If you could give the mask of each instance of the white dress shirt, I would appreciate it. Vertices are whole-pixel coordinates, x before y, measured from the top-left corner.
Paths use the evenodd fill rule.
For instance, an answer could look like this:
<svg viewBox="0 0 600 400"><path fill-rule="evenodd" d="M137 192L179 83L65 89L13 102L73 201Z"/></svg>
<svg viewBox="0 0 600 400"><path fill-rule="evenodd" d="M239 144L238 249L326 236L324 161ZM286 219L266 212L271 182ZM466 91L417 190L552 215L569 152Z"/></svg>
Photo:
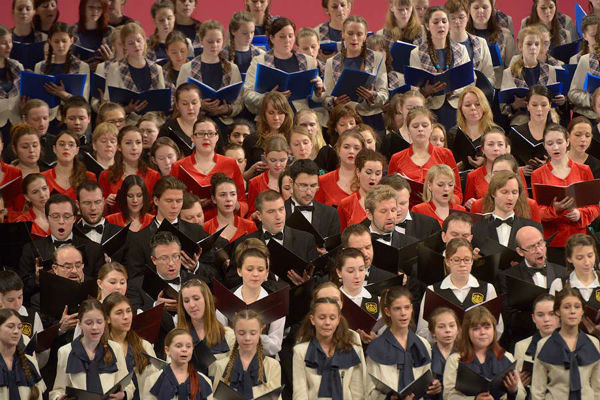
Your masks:
<svg viewBox="0 0 600 400"><path fill-rule="evenodd" d="M387 241L382 238L378 238L377 241L378 241L385 244L389 246L391 246L392 240L393 231L388 234L390 235L390 239L391 240ZM379 236L379 233L375 232L372 227L371 225L369 228L371 234L378 234ZM383 234L387 234L389 233L385 233Z"/></svg>
<svg viewBox="0 0 600 400"><path fill-rule="evenodd" d="M276 242L283 246L283 240L279 240L274 238L272 239L276 241ZM264 228L263 230L263 238L267 231ZM266 239L265 242L267 245L271 239ZM278 234L280 232L278 232L274 234ZM281 232L283 235L283 230ZM269 234L271 234L270 231Z"/></svg>
<svg viewBox="0 0 600 400"><path fill-rule="evenodd" d="M547 276L546 276L539 272L535 272L532 277L533 281L535 285L543 288L547 288ZM535 269L537 270L539 268L532 267L525 259L525 265L529 268ZM546 269L546 266L544 266L543 269Z"/></svg>
<svg viewBox="0 0 600 400"><path fill-rule="evenodd" d="M305 210L301 211L301 213L312 225L312 216L313 212L311 211L303 211ZM294 212L296 207L301 205L299 203L298 205L292 196L291 201L291 205L292 205L291 209L292 213ZM308 206L314 206L314 202L312 202L307 205Z"/></svg>
<svg viewBox="0 0 600 400"><path fill-rule="evenodd" d="M396 231L403 234L406 234L406 229L397 225L396 224L395 229ZM410 212L407 212L405 219L402 221L400 222L412 221L412 217Z"/></svg>
<svg viewBox="0 0 600 400"><path fill-rule="evenodd" d="M103 234L97 232L97 231L93 229L86 233L85 232L85 236L91 240L96 243L101 244ZM101 221L96 224L93 225L89 224L82 220L82 225L85 226L89 226L94 227L99 226L103 226L105 222L105 218L102 218Z"/></svg>
<svg viewBox="0 0 600 400"><path fill-rule="evenodd" d="M510 237L512 226L505 223L502 223L500 226L496 227L496 230L500 244L508 248L508 244ZM502 218L492 213L492 218L495 219L505 220L509 218L514 218L515 214L513 213L506 218Z"/></svg>
<svg viewBox="0 0 600 400"><path fill-rule="evenodd" d="M569 280L571 288L577 288L586 302L589 300L595 288L600 287L600 283L597 272L594 272L595 278L593 282L589 285L584 285L578 278L574 270L569 276ZM550 289L550 294L554 295L563 289L563 285L561 279L557 278L552 283Z"/></svg>

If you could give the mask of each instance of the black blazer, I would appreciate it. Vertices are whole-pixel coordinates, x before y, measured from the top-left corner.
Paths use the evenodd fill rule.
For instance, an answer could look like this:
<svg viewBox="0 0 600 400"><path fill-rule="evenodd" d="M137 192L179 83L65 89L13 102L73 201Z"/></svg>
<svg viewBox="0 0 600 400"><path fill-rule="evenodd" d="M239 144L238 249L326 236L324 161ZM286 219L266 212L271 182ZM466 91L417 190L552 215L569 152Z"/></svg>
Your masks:
<svg viewBox="0 0 600 400"><path fill-rule="evenodd" d="M312 214L312 224L320 235L324 238L335 235L340 233L341 227L338 213L335 208L313 200L314 210ZM291 198L285 201L286 216L288 219L292 212L292 202Z"/></svg>
<svg viewBox="0 0 600 400"><path fill-rule="evenodd" d="M409 245L418 241L419 240L415 238L406 234L403 234L395 230L392 233L391 242L391 246L399 249Z"/></svg>
<svg viewBox="0 0 600 400"><path fill-rule="evenodd" d="M33 293L37 291L37 285L35 282L35 260L38 255L33 246L37 249L39 253L44 260L52 258L56 249L53 243L51 236L49 236L25 245L16 271L24 282L24 298L29 299ZM84 275L86 280L96 279L100 268L105 262L103 251L100 245L92 241L73 228L72 245L80 249L85 264L84 269Z"/></svg>
<svg viewBox="0 0 600 400"><path fill-rule="evenodd" d="M473 246L480 248L486 241L491 240L499 242L497 231L491 218L486 218L475 223L472 228L473 238ZM541 224L535 221L525 218L515 216L512 228L510 232L508 247L513 250L517 249L516 234L519 229L525 226L532 226L537 228L543 235L543 228Z"/></svg>
<svg viewBox="0 0 600 400"><path fill-rule="evenodd" d="M529 312L524 312L514 307L509 306L506 298L503 310L503 316L505 323L505 331L502 337L504 345L513 346L518 341L532 335L536 329ZM506 279L506 275L510 275L517 278L528 282L534 284L533 279L529 271L529 267L523 262L509 268L499 275L499 288L501 293L506 293L507 289ZM547 290L549 290L551 284L557 278L563 279L567 277L566 268L560 265L551 263L546 263L547 283Z"/></svg>
<svg viewBox="0 0 600 400"><path fill-rule="evenodd" d="M442 230L439 224L434 218L422 214L411 212L410 213L412 220L408 220L406 224L405 233L407 235L421 240L426 238Z"/></svg>
<svg viewBox="0 0 600 400"><path fill-rule="evenodd" d="M383 269L371 265L367 271L368 274L366 278L366 284L370 284L393 278L395 275L392 273Z"/></svg>
<svg viewBox="0 0 600 400"><path fill-rule="evenodd" d="M105 220L103 226L103 233L101 239L100 245L119 232L123 228L119 226L112 224ZM125 243L117 253L112 257L112 261L122 262L126 252ZM81 229L83 225L83 220L81 219L74 225L74 230L77 230L82 236L86 236Z"/></svg>

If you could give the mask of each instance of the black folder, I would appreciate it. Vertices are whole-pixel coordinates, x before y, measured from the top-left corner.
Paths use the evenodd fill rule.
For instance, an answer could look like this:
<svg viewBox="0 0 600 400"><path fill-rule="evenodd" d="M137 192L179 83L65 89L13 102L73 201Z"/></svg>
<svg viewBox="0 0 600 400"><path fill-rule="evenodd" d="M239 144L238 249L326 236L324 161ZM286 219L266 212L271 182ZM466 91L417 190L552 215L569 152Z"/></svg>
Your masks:
<svg viewBox="0 0 600 400"><path fill-rule="evenodd" d="M395 274L401 269L410 275L411 270L410 266L417 261L418 249L422 244L417 240L401 248L394 247L377 240L372 240L374 253L373 260L373 265L380 268Z"/></svg>
<svg viewBox="0 0 600 400"><path fill-rule="evenodd" d="M511 152L523 165L528 163L530 159L536 158L543 160L546 155L546 152L542 142L535 144L523 136L519 131L512 127L508 134L508 136L511 141Z"/></svg>
<svg viewBox="0 0 600 400"><path fill-rule="evenodd" d="M428 320L434 310L440 307L445 307L449 308L455 312L461 322L466 312L471 309L482 306L486 307L496 319L498 321L502 310L503 302L505 295L502 294L490 300L483 301L473 306L464 309L457 304L447 299L434 291L428 288L425 293L424 301L425 303L423 309L423 319Z"/></svg>
<svg viewBox="0 0 600 400"><path fill-rule="evenodd" d="M41 310L42 314L50 315L58 320L61 318L65 305L69 306L67 313L72 314L78 312L80 303L89 298L96 298L97 292L97 284L95 280L81 283L49 273L41 270L39 274L40 290L40 296Z"/></svg>
<svg viewBox="0 0 600 400"><path fill-rule="evenodd" d="M174 226L165 218L161 223L157 230L157 232L165 231L173 233L179 240L181 244L181 248L187 255L191 257L196 254L199 253L200 247L196 242L180 231Z"/></svg>
<svg viewBox="0 0 600 400"><path fill-rule="evenodd" d="M223 381L219 381L213 395L214 400L245 400L245 398L232 388ZM255 400L275 400L279 399L283 390L283 386L281 386L260 396L253 399Z"/></svg>
<svg viewBox="0 0 600 400"><path fill-rule="evenodd" d="M157 370L161 370L165 367L169 365L170 364L166 361L161 359L154 356L152 356L146 353L142 353L148 360Z"/></svg>
<svg viewBox="0 0 600 400"><path fill-rule="evenodd" d="M455 157L456 163L463 162L464 166L470 166L468 159L469 156L474 159L478 156L482 155L481 149L481 145L476 145L461 129L457 129L456 135L452 149Z"/></svg>
<svg viewBox="0 0 600 400"><path fill-rule="evenodd" d="M505 274L506 284L506 297L508 306L514 307L526 312L532 312L532 306L533 302L538 296L547 292L546 288L540 287L529 282L515 277L509 274Z"/></svg>
<svg viewBox="0 0 600 400"><path fill-rule="evenodd" d="M312 277L302 284L295 286L290 289L290 309L286 321L286 326L291 326L301 322L310 311L310 304L312 300L314 291L318 285L317 277Z"/></svg>
<svg viewBox="0 0 600 400"><path fill-rule="evenodd" d="M105 169L89 152L82 150L81 149L80 153L81 160L84 164L87 170L93 172L98 178Z"/></svg>
<svg viewBox="0 0 600 400"><path fill-rule="evenodd" d="M372 296L379 297L384 290L393 287L399 286L403 286L404 275L398 275L391 278L373 283L367 285L365 288Z"/></svg>
<svg viewBox="0 0 600 400"><path fill-rule="evenodd" d="M25 353L32 356L34 352L40 353L50 348L55 340L59 333L60 324L56 324L40 332L35 333L25 348Z"/></svg>
<svg viewBox="0 0 600 400"><path fill-rule="evenodd" d="M147 266L144 272L144 277L142 285L142 289L153 299L157 299L160 292L163 291L163 296L172 299L178 299L178 292L157 274L154 270Z"/></svg>
<svg viewBox="0 0 600 400"><path fill-rule="evenodd" d="M442 281L446 275L443 255L433 250L426 246L422 246L418 248L417 269L417 279L426 285L430 285Z"/></svg>
<svg viewBox="0 0 600 400"><path fill-rule="evenodd" d="M514 370L516 365L516 360L499 373L492 379L488 379L481 376L468 367L460 361L457 372L456 387L455 385L456 390L468 396L476 396L481 393L489 392L493 389L503 385L502 381L510 371Z"/></svg>
<svg viewBox="0 0 600 400"><path fill-rule="evenodd" d="M114 394L119 392L123 390L131 381L134 373L134 369L104 394L99 394L87 391L88 390L79 389L67 386L66 389L66 394L67 398L71 399L84 400L108 400L110 394Z"/></svg>
<svg viewBox="0 0 600 400"><path fill-rule="evenodd" d="M210 199L212 194L211 191L211 185L202 185L193 177L191 173L181 166L179 166L180 172L179 176L181 180L187 187L188 191L196 195L202 199Z"/></svg>
<svg viewBox="0 0 600 400"><path fill-rule="evenodd" d="M110 257L112 257L125 245L131 223L130 223L123 227L116 233L101 244L104 253L105 253Z"/></svg>
<svg viewBox="0 0 600 400"><path fill-rule="evenodd" d="M193 352L191 361L197 371L207 373L209 366L216 361L216 359L209 347L206 345L205 341L199 341L196 345Z"/></svg>
<svg viewBox="0 0 600 400"><path fill-rule="evenodd" d="M0 248L0 267L10 269L16 269L20 260L23 248L26 244L32 242L32 239L30 233L31 231L32 221L26 222L2 223L0 225ZM43 258L52 261L52 254L45 254ZM35 245L33 245L35 251Z"/></svg>
<svg viewBox="0 0 600 400"><path fill-rule="evenodd" d="M342 293L342 299L343 305L342 310L342 314L347 321L350 328L354 330L360 329L367 333L379 330L384 324L382 317L378 320L364 310L348 297ZM376 297L373 301L377 301Z"/></svg>
<svg viewBox="0 0 600 400"><path fill-rule="evenodd" d="M339 234L333 235L329 237L322 237L316 229L304 216L301 212L296 209L288 218L286 221L286 225L292 228L300 230L309 233L314 236L316 242L318 247L323 247L329 250L333 249L341 244L341 235Z"/></svg>
<svg viewBox="0 0 600 400"><path fill-rule="evenodd" d="M134 315L132 321L131 329L137 333L142 338L153 344L157 341L160 330L162 315L164 308L164 304L160 304L139 314Z"/></svg>
<svg viewBox="0 0 600 400"><path fill-rule="evenodd" d="M401 399L413 393L415 399L421 399L426 395L427 389L435 379L431 370L429 368L426 372L406 386L399 392L386 384L371 374L369 374L373 380L378 391L382 392L386 395L396 395Z"/></svg>

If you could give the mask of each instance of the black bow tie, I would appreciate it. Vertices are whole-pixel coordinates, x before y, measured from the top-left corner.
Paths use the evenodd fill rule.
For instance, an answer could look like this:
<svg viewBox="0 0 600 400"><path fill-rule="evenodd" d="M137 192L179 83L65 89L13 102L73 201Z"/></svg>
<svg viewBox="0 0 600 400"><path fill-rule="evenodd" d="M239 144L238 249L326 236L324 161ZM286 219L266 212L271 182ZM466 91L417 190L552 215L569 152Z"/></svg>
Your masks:
<svg viewBox="0 0 600 400"><path fill-rule="evenodd" d="M391 238L392 234L390 233L386 234L382 234L372 233L371 234L373 240L377 240L381 239L387 242L391 241Z"/></svg>
<svg viewBox="0 0 600 400"><path fill-rule="evenodd" d="M314 210L314 205L310 205L304 206L300 205L296 205L295 208L300 211L306 211L313 212Z"/></svg>
<svg viewBox="0 0 600 400"><path fill-rule="evenodd" d="M166 283L170 284L181 285L181 277L176 277L176 278L169 280L165 280Z"/></svg>
<svg viewBox="0 0 600 400"><path fill-rule="evenodd" d="M543 275L543 276L547 276L546 266L539 268L527 267L527 271L530 275L532 277L536 274L534 273L539 273Z"/></svg>
<svg viewBox="0 0 600 400"><path fill-rule="evenodd" d="M104 228L103 224L98 224L100 225L93 226L86 224L82 224L81 228L80 228L83 233L86 234L93 230L100 234L101 236L103 233L103 228Z"/></svg>
<svg viewBox="0 0 600 400"><path fill-rule="evenodd" d="M282 241L283 239L283 232L279 232L275 234L271 234L270 232L266 231L265 231L263 236L265 241L267 240L274 239Z"/></svg>
<svg viewBox="0 0 600 400"><path fill-rule="evenodd" d="M505 223L512 227L514 221L514 217L510 217L504 220L503 220L499 218L493 218L493 221L494 225L496 228L500 226Z"/></svg>
<svg viewBox="0 0 600 400"><path fill-rule="evenodd" d="M53 244L56 249L57 249L62 246L67 245L71 245L72 243L72 239L68 239L64 241L57 240L53 241Z"/></svg>
<svg viewBox="0 0 600 400"><path fill-rule="evenodd" d="M397 224L395 225L397 226L401 228L402 228L406 229L408 220L404 220L404 221Z"/></svg>

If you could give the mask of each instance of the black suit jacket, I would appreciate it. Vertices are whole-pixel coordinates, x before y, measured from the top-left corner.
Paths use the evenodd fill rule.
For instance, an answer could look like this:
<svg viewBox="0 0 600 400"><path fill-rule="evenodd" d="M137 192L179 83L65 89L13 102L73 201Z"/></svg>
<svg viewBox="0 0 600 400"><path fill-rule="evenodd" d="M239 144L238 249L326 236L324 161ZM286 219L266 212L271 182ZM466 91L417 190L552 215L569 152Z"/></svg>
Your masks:
<svg viewBox="0 0 600 400"><path fill-rule="evenodd" d="M35 282L35 260L39 253L44 260L52 258L56 249L50 235L34 242L28 243L24 246L22 255L18 265L17 272L24 283L24 287L25 299L29 299L32 294L37 290L37 285ZM98 271L105 261L102 249L100 245L90 240L75 229L73 229L72 244L81 251L85 265L84 270L85 280L97 279Z"/></svg>
<svg viewBox="0 0 600 400"><path fill-rule="evenodd" d="M339 217L337 210L335 208L313 200L314 210L312 213L312 224L320 235L324 238L326 238L340 233L341 229ZM292 213L292 200L291 198L285 201L286 217L287 219Z"/></svg>
<svg viewBox="0 0 600 400"><path fill-rule="evenodd" d="M405 231L406 235L416 238L420 240L424 239L442 230L439 224L434 218L421 214L413 212L410 212L412 220L407 220Z"/></svg>
<svg viewBox="0 0 600 400"><path fill-rule="evenodd" d="M313 235L296 229L285 226L284 231L283 246L304 260L307 261L313 260L318 257L317 246ZM240 243L248 238L257 238L264 242L263 231L264 230L260 229L237 240L232 247L229 266L225 274L227 288L234 288L241 285L241 278L238 276L234 258L235 250Z"/></svg>
<svg viewBox="0 0 600 400"><path fill-rule="evenodd" d="M472 228L473 238L473 246L479 248L484 245L486 241L491 240L499 242L497 231L495 226L491 218L486 218L475 223ZM515 216L513 224L510 233L507 247L513 250L517 249L516 234L519 229L525 226L532 226L537 228L543 235L543 228L541 224L535 221L525 218Z"/></svg>
<svg viewBox="0 0 600 400"><path fill-rule="evenodd" d="M371 265L368 269L368 275L366 278L366 284L370 284L393 278L395 275L392 273L383 269Z"/></svg>
<svg viewBox="0 0 600 400"><path fill-rule="evenodd" d="M514 307L509 306L506 298L503 311L503 316L505 323L505 331L502 337L504 343L508 346L513 345L518 341L532 335L536 329L531 318L531 312L524 312ZM506 279L506 275L510 275L517 278L528 282L534 284L532 276L528 271L529 267L523 262L509 268L499 275L500 289L500 293L506 293L507 289ZM567 275L566 268L560 265L551 263L547 263L546 267L547 279L547 290L549 290L551 284L557 278L564 279Z"/></svg>
<svg viewBox="0 0 600 400"><path fill-rule="evenodd" d="M146 265L153 265L150 256L150 244L151 240L158 228L155 220L145 228L136 233L130 234L127 239L128 243L126 244L127 250L124 262L128 271L129 277L133 278L139 275L143 275L144 269ZM200 261L200 266L196 274L208 282L212 281L212 277L219 277L219 271L214 265L214 251L201 254ZM191 239L197 242L202 239L208 236L201 226L183 221L179 220L177 224L177 228ZM215 248L225 246L215 243Z"/></svg>
<svg viewBox="0 0 600 400"><path fill-rule="evenodd" d="M122 227L112 224L105 220L103 226L103 233L101 238L100 245L105 242L120 231ZM117 252L111 259L113 261L122 262L125 256L126 250L125 244ZM83 237L86 234L81 229L83 225L83 220L80 219L74 227Z"/></svg>

